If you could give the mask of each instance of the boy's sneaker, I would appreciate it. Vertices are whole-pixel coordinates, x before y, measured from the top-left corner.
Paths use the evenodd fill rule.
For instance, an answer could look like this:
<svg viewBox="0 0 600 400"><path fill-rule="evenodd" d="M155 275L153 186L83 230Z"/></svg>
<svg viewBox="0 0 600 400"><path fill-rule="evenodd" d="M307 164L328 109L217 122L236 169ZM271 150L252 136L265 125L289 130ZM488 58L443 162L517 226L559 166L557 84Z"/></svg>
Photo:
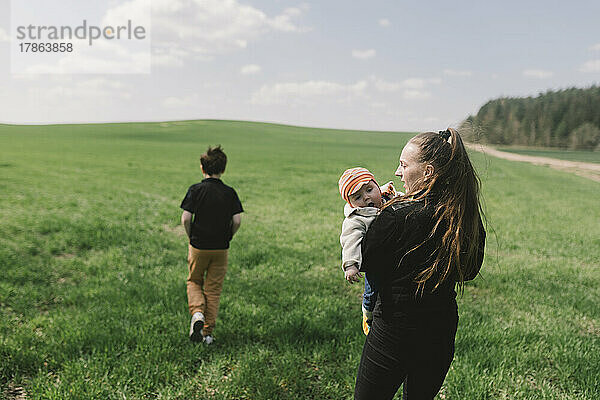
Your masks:
<svg viewBox="0 0 600 400"><path fill-rule="evenodd" d="M210 335L206 335L208 336L204 336L203 340L206 345L210 345L212 344L214 340L212 336Z"/></svg>
<svg viewBox="0 0 600 400"><path fill-rule="evenodd" d="M204 324L205 320L204 316L201 312L197 312L193 314L191 319L189 336L191 341L196 342L200 342L204 340L204 337L202 331Z"/></svg>

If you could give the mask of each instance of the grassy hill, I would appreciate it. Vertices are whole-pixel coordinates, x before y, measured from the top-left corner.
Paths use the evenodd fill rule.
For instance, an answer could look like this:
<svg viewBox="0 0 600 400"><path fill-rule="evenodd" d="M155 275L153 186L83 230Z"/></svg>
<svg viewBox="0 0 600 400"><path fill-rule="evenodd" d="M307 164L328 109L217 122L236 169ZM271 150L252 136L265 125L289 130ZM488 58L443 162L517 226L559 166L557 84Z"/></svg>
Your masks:
<svg viewBox="0 0 600 400"><path fill-rule="evenodd" d="M360 286L346 284L340 269L339 229L344 216L336 182L344 168L361 165L370 169L381 182L393 179L400 151L412 134L328 130L230 121L187 121L183 122L46 126L0 126L0 393L24 391L29 398L84 399L350 399L364 338L360 326ZM459 302L460 318L455 359L439 399L598 399L600 393L600 184L548 168L499 160L475 153L471 156L482 178L488 221L488 246L481 277L468 284ZM179 205L189 185L201 180L198 158L209 144L222 144L230 160L223 180L237 189L246 210L240 232L233 241L213 348L194 345L187 340L188 319L185 289L187 244L179 222Z"/></svg>

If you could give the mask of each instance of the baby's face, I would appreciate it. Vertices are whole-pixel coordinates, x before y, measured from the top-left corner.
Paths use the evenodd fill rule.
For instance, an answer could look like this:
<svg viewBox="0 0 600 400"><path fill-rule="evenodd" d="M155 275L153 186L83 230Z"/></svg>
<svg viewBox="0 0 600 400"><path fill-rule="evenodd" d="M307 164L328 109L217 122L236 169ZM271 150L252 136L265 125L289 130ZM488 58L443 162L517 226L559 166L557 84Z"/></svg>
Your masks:
<svg viewBox="0 0 600 400"><path fill-rule="evenodd" d="M349 196L350 204L353 207L374 207L381 208L383 204L380 190L378 186L375 181L371 180L371 181L361 187L358 191L354 193Z"/></svg>

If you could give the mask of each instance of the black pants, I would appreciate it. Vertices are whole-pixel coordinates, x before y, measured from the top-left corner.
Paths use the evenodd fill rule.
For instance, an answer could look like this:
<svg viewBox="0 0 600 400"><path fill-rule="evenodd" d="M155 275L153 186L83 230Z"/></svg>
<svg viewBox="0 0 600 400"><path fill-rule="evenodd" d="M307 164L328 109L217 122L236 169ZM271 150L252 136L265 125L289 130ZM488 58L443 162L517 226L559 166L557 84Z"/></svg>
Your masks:
<svg viewBox="0 0 600 400"><path fill-rule="evenodd" d="M403 400L432 400L441 387L454 356L454 343L458 320L458 314L453 310L449 315L434 319L428 323L410 324L403 326L389 323L379 318L374 319L372 328L365 342L357 375L354 398L358 400L391 400L403 382Z"/></svg>

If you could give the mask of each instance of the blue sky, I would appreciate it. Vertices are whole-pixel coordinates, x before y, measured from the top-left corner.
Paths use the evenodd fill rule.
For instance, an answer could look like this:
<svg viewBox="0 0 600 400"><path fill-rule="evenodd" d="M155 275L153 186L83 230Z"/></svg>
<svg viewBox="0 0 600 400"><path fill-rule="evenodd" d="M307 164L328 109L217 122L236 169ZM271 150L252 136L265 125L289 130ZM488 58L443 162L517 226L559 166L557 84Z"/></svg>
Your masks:
<svg viewBox="0 0 600 400"><path fill-rule="evenodd" d="M497 2L475 1L392 1L188 0L152 0L152 62L150 74L83 74L49 67L43 74L12 74L9 62L0 63L0 123L32 123L139 121L215 118L278 122L308 126L384 130L435 130L456 125L490 99L502 96L526 96L571 86L584 87L600 83L600 30L596 24L600 10L599 1L513 1ZM69 17L99 20L120 10L122 15L136 15L136 8L146 7L148 0L79 0L78 15L70 15L69 0L44 2ZM11 28L10 1L0 0L0 52L7 61L10 47L15 45ZM39 16L42 21L51 12L40 7ZM83 56L77 62L86 65Z"/></svg>

